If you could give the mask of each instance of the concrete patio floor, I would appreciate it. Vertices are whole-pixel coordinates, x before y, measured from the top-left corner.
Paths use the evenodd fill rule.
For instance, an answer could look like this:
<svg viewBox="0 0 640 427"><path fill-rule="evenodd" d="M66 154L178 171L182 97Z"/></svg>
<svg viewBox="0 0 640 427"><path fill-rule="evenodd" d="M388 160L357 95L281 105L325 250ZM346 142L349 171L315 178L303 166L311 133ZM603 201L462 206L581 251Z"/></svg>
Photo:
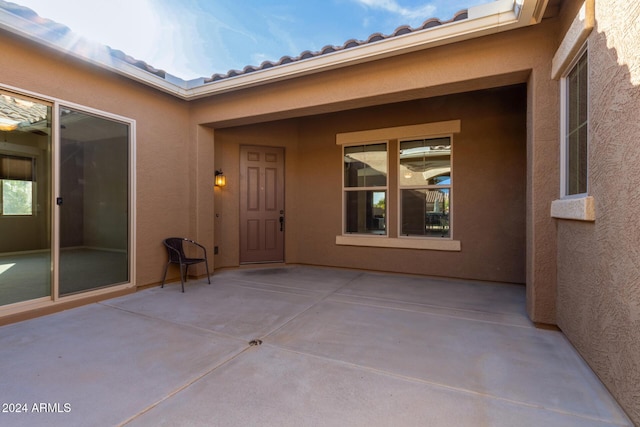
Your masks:
<svg viewBox="0 0 640 427"><path fill-rule="evenodd" d="M212 276L211 286L204 280L188 282L183 295L177 283L0 328L0 425L15 426L174 426L596 426L633 425L560 331L535 329L524 313L525 291L523 286L298 266L225 271ZM250 345L251 340L262 340L261 345Z"/></svg>

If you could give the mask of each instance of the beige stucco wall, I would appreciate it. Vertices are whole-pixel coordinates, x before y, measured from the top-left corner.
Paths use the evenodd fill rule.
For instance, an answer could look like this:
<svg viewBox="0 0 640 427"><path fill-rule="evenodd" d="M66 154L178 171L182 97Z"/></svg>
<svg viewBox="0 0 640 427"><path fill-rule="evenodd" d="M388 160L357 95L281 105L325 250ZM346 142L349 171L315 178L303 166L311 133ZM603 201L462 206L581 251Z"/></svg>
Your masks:
<svg viewBox="0 0 640 427"><path fill-rule="evenodd" d="M637 216L640 209L640 53L640 3L623 0L596 0L596 27L588 39L589 71L589 193L595 200L596 222L557 220L558 238L558 324L628 413L636 424L640 424L640 223Z"/></svg>
<svg viewBox="0 0 640 427"><path fill-rule="evenodd" d="M161 240L171 235L196 237L198 229L195 218L199 206L192 189L213 193L211 185L205 189L198 185L198 173L204 175L210 168L213 176L213 159L212 136L196 139L195 133L190 135L189 108L186 103L116 75L82 63L66 56L35 45L0 31L0 44L3 65L0 69L0 84L78 104L136 120L136 136L137 258L136 282L139 286L160 282L166 255ZM212 202L207 206L203 196L200 216L212 218ZM213 226L212 221L208 236L200 234L199 237L213 243ZM208 141L210 153L198 145L197 141ZM192 163L197 157L200 168Z"/></svg>

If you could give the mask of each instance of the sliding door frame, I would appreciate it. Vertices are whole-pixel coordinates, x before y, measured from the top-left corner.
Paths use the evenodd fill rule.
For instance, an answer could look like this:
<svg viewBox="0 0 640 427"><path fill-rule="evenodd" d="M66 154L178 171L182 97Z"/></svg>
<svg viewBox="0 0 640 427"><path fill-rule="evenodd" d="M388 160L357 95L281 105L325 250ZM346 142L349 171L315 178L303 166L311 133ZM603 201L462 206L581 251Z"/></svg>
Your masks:
<svg viewBox="0 0 640 427"><path fill-rule="evenodd" d="M54 146L53 155L54 162L53 169L53 196L51 201L54 213L53 250L53 257L54 273L52 279L52 298L54 302L61 301L72 301L111 292L116 290L135 286L135 240L135 183L135 134L136 124L135 120L104 111L65 101L54 102L53 114L55 126L53 126L53 142ZM60 276L59 272L60 260L60 239L61 235L60 226L60 206L57 205L56 200L61 194L61 167L60 163L61 143L60 126L59 122L61 108L66 108L100 118L111 120L127 125L129 130L128 159L128 182L129 186L128 209L129 213L128 222L128 261L129 281L124 284L109 286L94 290L85 291L64 296L60 296Z"/></svg>
<svg viewBox="0 0 640 427"><path fill-rule="evenodd" d="M136 121L133 119L60 99L43 95L19 88L0 84L0 89L21 96L52 105L51 144L51 159L53 163L51 169L51 239L51 297L46 297L0 306L0 318L33 310L50 308L63 303L98 297L104 295L133 288L136 286L136 159ZM60 108L68 108L97 117L120 122L127 125L129 129L128 166L128 181L129 185L128 208L129 213L128 222L128 259L129 279L127 283L104 287L99 289L63 296L59 296L60 226L60 212L55 200L60 196Z"/></svg>

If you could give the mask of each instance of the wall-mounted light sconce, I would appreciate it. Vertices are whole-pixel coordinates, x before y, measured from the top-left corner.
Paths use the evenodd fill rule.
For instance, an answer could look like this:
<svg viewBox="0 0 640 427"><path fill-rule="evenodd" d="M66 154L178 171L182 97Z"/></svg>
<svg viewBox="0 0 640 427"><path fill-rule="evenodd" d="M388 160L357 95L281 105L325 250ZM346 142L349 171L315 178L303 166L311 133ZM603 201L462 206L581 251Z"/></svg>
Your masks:
<svg viewBox="0 0 640 427"><path fill-rule="evenodd" d="M224 187L226 184L226 178L222 171L223 170L219 170L215 171L215 182L214 180L215 186L221 187Z"/></svg>

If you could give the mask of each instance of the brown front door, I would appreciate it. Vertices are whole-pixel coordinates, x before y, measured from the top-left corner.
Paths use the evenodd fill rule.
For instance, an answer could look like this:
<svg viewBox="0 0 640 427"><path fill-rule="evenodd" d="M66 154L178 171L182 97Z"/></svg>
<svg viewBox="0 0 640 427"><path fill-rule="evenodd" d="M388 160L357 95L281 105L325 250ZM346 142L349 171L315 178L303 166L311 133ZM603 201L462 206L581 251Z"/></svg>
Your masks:
<svg viewBox="0 0 640 427"><path fill-rule="evenodd" d="M240 263L261 263L284 262L284 148L243 146L240 149L240 254Z"/></svg>

